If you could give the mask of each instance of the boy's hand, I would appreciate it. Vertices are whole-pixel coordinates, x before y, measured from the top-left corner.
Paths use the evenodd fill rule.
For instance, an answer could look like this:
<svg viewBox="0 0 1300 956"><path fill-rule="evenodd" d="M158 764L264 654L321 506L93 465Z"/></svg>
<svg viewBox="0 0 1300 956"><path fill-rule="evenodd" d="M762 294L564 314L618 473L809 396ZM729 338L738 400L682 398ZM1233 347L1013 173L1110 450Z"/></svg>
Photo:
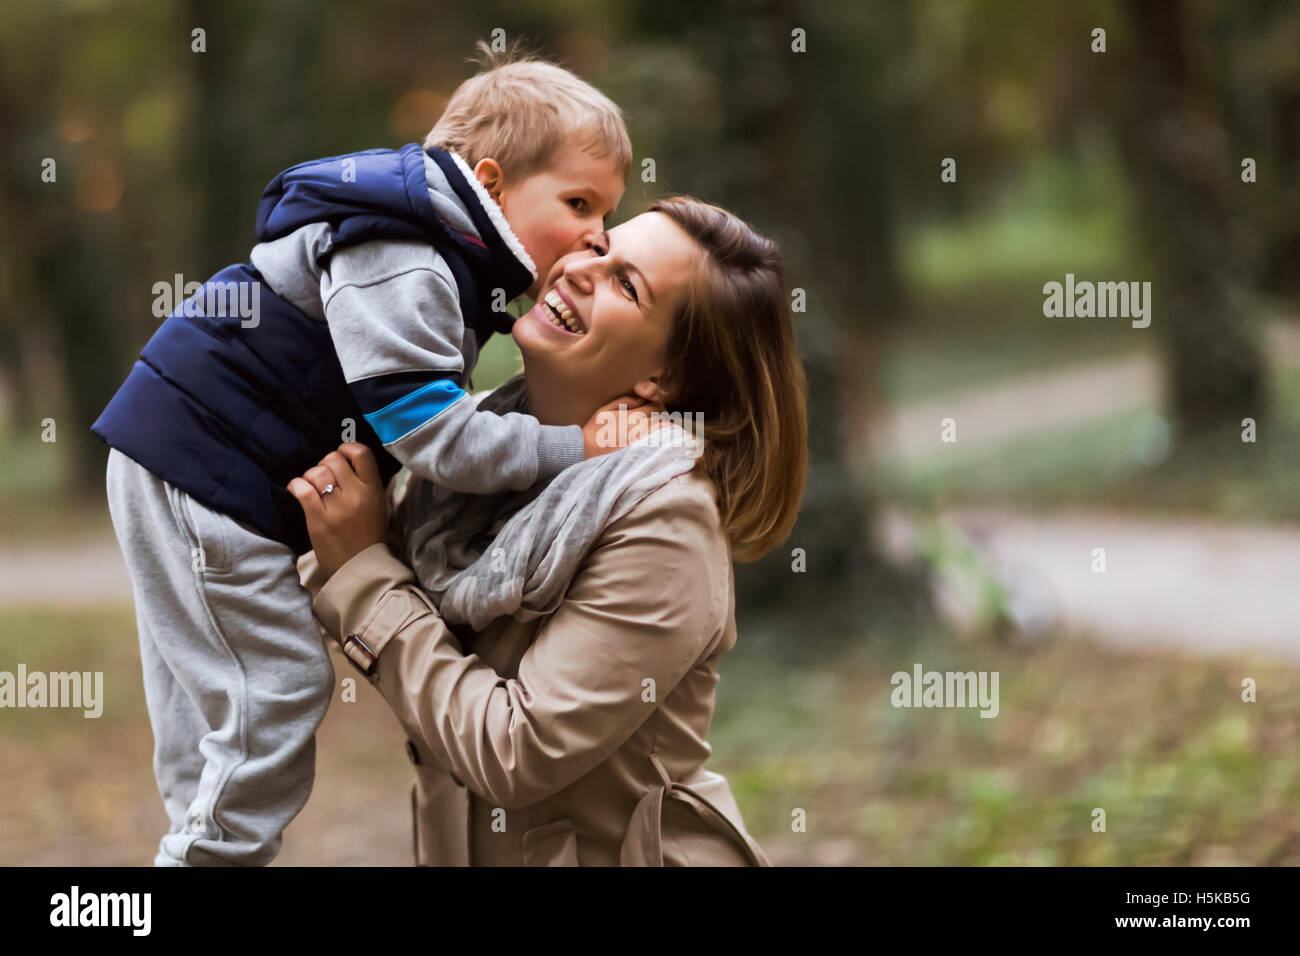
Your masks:
<svg viewBox="0 0 1300 956"><path fill-rule="evenodd" d="M635 395L625 395L611 401L597 410L583 428L584 442L584 459L590 459L625 447L662 425L662 421L653 417L664 408Z"/></svg>
<svg viewBox="0 0 1300 956"><path fill-rule="evenodd" d="M363 445L354 442L344 444L324 457L320 463L289 483L288 488L303 508L310 537L319 566L326 576L331 576L350 559L371 545L385 541L388 525L388 510L385 492L373 454Z"/></svg>

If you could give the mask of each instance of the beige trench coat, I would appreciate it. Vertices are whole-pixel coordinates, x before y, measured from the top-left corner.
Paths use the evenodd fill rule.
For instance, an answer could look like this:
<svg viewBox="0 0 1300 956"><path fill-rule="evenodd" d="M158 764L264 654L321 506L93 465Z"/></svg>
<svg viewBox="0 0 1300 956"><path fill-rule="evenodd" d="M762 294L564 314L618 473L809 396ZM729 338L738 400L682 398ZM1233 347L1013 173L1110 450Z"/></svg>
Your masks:
<svg viewBox="0 0 1300 956"><path fill-rule="evenodd" d="M381 543L358 554L319 589L308 574L317 619L359 667L374 664L367 676L391 706L407 734L417 777L412 793L415 861L422 865L771 865L747 832L725 777L705 769L720 657L736 644L731 559L708 481L693 473L675 478L604 530L574 578L561 606L550 616L525 623L503 617L478 634L448 627L415 584L411 571Z"/></svg>

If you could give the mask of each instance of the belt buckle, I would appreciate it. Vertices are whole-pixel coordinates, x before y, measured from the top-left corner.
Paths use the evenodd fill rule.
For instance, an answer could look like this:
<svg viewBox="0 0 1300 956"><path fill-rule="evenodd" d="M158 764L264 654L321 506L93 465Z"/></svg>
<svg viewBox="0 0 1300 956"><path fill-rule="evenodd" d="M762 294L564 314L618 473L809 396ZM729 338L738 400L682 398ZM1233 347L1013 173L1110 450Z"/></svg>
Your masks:
<svg viewBox="0 0 1300 956"><path fill-rule="evenodd" d="M347 636L342 645L343 652L353 664L368 678L372 676L377 660L377 656L361 639L357 634L352 633Z"/></svg>

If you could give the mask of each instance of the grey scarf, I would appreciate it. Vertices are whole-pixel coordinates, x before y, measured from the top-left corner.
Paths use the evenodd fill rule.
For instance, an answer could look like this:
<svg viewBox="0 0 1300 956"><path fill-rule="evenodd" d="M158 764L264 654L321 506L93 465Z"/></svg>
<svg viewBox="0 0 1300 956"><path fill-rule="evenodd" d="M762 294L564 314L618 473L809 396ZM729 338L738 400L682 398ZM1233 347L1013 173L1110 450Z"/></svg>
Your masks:
<svg viewBox="0 0 1300 956"><path fill-rule="evenodd" d="M540 482L526 491L480 495L454 492L428 481L411 478L396 526L403 531L403 555L446 622L480 629L505 614L524 622L556 610L580 562L607 525L619 519L647 495L693 467L701 448L683 427L670 423L625 448L570 466L548 482ZM527 410L523 378L518 376L484 398L478 408L499 414Z"/></svg>

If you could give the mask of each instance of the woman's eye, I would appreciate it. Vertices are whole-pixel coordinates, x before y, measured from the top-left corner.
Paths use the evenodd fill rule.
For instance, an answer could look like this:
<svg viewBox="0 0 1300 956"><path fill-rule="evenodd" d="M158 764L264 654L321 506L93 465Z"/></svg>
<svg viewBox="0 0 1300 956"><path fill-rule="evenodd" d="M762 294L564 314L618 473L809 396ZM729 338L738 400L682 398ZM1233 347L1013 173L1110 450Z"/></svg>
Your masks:
<svg viewBox="0 0 1300 956"><path fill-rule="evenodd" d="M626 276L620 276L619 279L620 284L630 296L633 301L639 301L635 286Z"/></svg>

